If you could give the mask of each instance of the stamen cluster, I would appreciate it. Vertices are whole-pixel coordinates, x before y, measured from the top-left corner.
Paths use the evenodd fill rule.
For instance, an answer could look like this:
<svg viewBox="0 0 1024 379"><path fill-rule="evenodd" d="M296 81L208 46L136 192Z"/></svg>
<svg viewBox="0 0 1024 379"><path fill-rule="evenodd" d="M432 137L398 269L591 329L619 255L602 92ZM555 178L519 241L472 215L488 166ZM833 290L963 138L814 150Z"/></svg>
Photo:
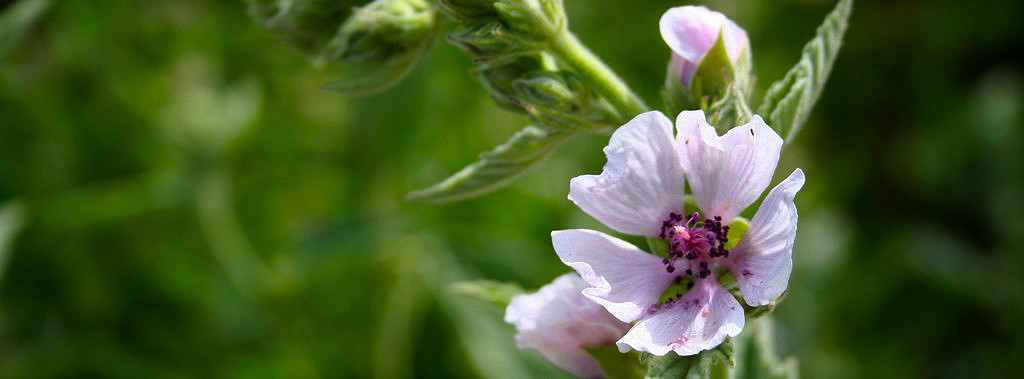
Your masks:
<svg viewBox="0 0 1024 379"><path fill-rule="evenodd" d="M729 252L725 247L728 237L729 225L723 225L720 216L700 220L700 212L694 212L689 218L684 220L682 215L675 213L670 214L668 219L663 221L659 237L669 242L668 256L663 260L666 271L671 273L675 271L674 263L679 258L687 258L687 268L684 272L687 276L694 275L694 267L696 267L698 277L705 278L712 273L708 263L712 258L728 257Z"/></svg>

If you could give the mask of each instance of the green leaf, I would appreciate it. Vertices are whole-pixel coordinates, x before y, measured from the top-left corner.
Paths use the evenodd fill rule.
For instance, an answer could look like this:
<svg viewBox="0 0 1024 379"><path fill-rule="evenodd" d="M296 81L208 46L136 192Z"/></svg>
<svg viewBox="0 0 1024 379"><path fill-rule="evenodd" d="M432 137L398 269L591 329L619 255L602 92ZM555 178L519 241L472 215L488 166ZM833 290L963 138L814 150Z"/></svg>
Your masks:
<svg viewBox="0 0 1024 379"><path fill-rule="evenodd" d="M622 379L635 379L644 378L644 368L640 360L640 353L635 352L621 353L616 346L612 345L598 348L586 348L586 351L598 361L602 368L609 378Z"/></svg>
<svg viewBox="0 0 1024 379"><path fill-rule="evenodd" d="M648 362L648 372L645 378L650 379L671 379L684 378L688 379L721 378L728 377L728 373L736 364L734 353L735 349L733 339L728 337L723 343L713 349L704 351L695 356L679 356L671 352L662 357L652 356Z"/></svg>
<svg viewBox="0 0 1024 379"><path fill-rule="evenodd" d="M408 201L428 203L440 203L458 200L496 190L525 173L543 160L564 143L580 131L575 130L559 129L549 129L536 126L528 126L516 134L506 143L488 152L481 154L478 161L464 168L443 181L429 188L413 192L405 196Z"/></svg>
<svg viewBox="0 0 1024 379"><path fill-rule="evenodd" d="M734 379L798 379L797 361L793 357L783 360L776 357L772 346L773 342L770 318L766 317L755 320L749 320L745 331L738 339L736 348L738 365L735 374Z"/></svg>
<svg viewBox="0 0 1024 379"><path fill-rule="evenodd" d="M490 280L475 280L471 281L462 281L451 284L451 292L461 295L472 298L501 307L507 306L512 297L521 294L525 292L519 285L512 283L499 282Z"/></svg>
<svg viewBox="0 0 1024 379"><path fill-rule="evenodd" d="M0 13L0 57L3 57L7 50L11 48L20 38L25 31L52 5L52 0L23 0L11 5L10 5Z"/></svg>
<svg viewBox="0 0 1024 379"><path fill-rule="evenodd" d="M822 90L840 48L842 38L847 28L853 0L840 0L833 11L828 15L818 29L816 37L806 44L799 62L780 80L772 84L761 103L758 113L783 135L787 143L793 139L808 116Z"/></svg>

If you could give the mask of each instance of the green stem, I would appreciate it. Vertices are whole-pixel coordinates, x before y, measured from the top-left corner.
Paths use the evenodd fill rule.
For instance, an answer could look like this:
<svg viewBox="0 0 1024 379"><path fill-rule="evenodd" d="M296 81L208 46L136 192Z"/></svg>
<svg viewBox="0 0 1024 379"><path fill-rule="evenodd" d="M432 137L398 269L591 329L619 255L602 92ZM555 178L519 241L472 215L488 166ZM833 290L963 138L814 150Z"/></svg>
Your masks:
<svg viewBox="0 0 1024 379"><path fill-rule="evenodd" d="M554 53L587 83L593 86L596 91L611 103L624 121L649 109L639 97L629 88L627 84L596 56L588 49L567 29L564 29L553 37L551 47Z"/></svg>

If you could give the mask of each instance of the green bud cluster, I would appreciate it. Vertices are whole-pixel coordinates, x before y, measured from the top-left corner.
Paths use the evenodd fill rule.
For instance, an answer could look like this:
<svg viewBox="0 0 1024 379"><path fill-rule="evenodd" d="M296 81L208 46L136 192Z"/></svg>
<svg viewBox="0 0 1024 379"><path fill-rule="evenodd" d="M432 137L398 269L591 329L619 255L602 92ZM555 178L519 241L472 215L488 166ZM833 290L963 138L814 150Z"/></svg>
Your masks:
<svg viewBox="0 0 1024 379"><path fill-rule="evenodd" d="M565 128L581 127L595 123L606 124L614 117L610 107L571 71L562 68L556 58L547 52L553 39L565 30L566 22L561 0L438 0L439 8L458 23L457 27L446 35L448 40L468 53L478 66L472 72L484 85L493 99L504 108L530 114L541 125Z"/></svg>
<svg viewBox="0 0 1024 379"><path fill-rule="evenodd" d="M428 0L376 0L359 8L352 0L248 0L250 12L255 20L266 28L279 34L318 63L334 63L343 68L349 77L338 82L329 84L328 88L351 92L367 92L386 88L404 77L431 46L438 24L434 10Z"/></svg>

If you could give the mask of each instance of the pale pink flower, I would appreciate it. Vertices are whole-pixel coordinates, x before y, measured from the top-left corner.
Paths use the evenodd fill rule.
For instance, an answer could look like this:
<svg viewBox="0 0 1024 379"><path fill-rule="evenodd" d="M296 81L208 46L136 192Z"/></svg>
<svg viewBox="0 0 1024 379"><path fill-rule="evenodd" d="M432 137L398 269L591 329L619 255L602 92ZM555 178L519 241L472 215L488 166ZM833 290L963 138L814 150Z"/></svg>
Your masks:
<svg viewBox="0 0 1024 379"><path fill-rule="evenodd" d="M624 335L629 325L613 317L602 307L580 294L586 283L575 273L568 273L559 277L535 293L513 297L506 310L505 321L515 325L517 346L536 350L552 363L577 377L586 378L602 378L606 376L597 360L584 349L609 346Z"/></svg>
<svg viewBox="0 0 1024 379"><path fill-rule="evenodd" d="M580 273L589 286L581 293L605 307L611 314L625 322L638 321L617 344L620 351L639 350L662 356L671 350L680 355L691 355L717 346L728 336L738 335L744 324L744 311L736 299L717 281L718 274L731 269L747 304L754 306L771 304L785 292L792 267L791 253L797 227L797 213L793 199L805 181L799 168L769 192L749 224L749 228L735 249L725 249L730 222L757 199L771 181L783 140L758 116L720 136L706 121L702 111L685 111L678 116L674 138L671 121L659 112L643 113L615 131L604 151L608 160L601 175L582 175L571 180L569 199L593 217L618 232L665 239L670 246L667 258L649 254L623 240L593 230L566 230L552 232L553 245L561 260ZM684 214L684 184L688 181L700 213ZM684 281L693 285L687 292L659 302L667 287Z"/></svg>
<svg viewBox="0 0 1024 379"><path fill-rule="evenodd" d="M702 6L683 6L672 8L665 12L660 20L660 30L663 38L673 52L670 63L672 72L688 89L691 85L694 73L706 54L714 45L720 34L724 41L726 50L732 63L736 64L744 52L749 53L749 41L745 31L732 21L719 12L712 11Z"/></svg>

